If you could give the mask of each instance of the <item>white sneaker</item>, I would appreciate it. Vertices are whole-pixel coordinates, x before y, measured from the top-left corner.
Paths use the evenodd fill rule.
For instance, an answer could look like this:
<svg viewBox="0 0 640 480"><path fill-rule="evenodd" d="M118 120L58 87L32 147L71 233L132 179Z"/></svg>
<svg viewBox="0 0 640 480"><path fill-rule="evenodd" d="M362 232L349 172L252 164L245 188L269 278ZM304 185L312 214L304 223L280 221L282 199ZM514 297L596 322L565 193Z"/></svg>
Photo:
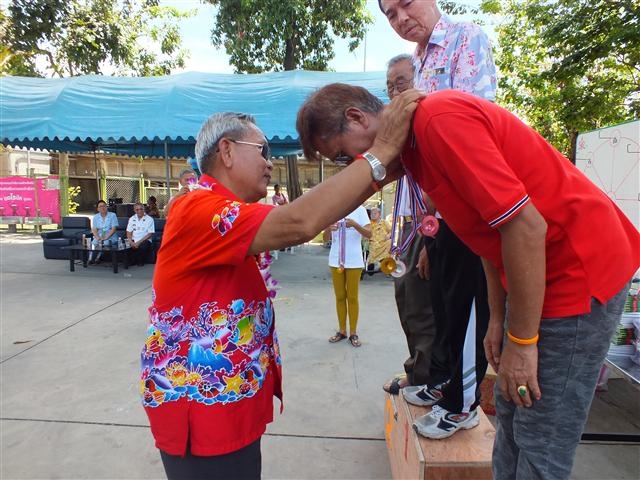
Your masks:
<svg viewBox="0 0 640 480"><path fill-rule="evenodd" d="M461 429L470 429L479 425L479 418L476 409L470 412L454 413L448 411L438 405L434 405L432 411L414 421L413 428L417 433L427 438L436 439L443 439L451 436L457 431Z"/></svg>
<svg viewBox="0 0 640 480"><path fill-rule="evenodd" d="M433 386L427 384L419 386L405 387L403 390L404 399L410 404L418 406L430 406L435 404L443 397L442 389L445 384Z"/></svg>

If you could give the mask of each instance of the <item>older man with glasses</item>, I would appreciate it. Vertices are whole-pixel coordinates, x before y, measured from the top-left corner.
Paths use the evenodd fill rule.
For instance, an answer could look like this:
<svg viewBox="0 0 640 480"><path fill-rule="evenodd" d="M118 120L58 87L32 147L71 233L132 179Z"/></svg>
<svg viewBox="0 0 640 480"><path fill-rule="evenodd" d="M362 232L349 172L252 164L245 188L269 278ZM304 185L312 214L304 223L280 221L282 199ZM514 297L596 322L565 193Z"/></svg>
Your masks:
<svg viewBox="0 0 640 480"><path fill-rule="evenodd" d="M134 215L129 219L126 230L126 233L130 248L130 263L139 265L144 267L149 250L152 246L152 237L155 232L155 226L154 219L145 213L145 209L143 203L136 203L134 206Z"/></svg>
<svg viewBox="0 0 640 480"><path fill-rule="evenodd" d="M394 290L399 319L406 338L409 355L404 364L404 373L396 375L382 386L386 392L396 395L405 387L423 385L427 383L433 358L437 364L447 366L449 357L445 346L433 344L436 338L436 328L431 299L428 265L425 261L419 266L420 255L424 247L432 244L433 240L415 233L415 228L420 219L411 209L410 191L405 178L401 187L399 182L400 200L394 207L395 222L400 225L400 245L408 244L398 257L407 267L406 273L394 279ZM407 54L400 54L389 60L387 70L386 92L391 100L404 91L413 87L415 68L412 56Z"/></svg>
<svg viewBox="0 0 640 480"><path fill-rule="evenodd" d="M429 373L423 385L409 386L402 391L404 398L410 403L423 406L436 405L433 411L416 421L415 427L421 435L436 439L448 437L460 429L478 425L476 409L480 401L480 385L488 365L482 353L482 340L488 324L488 307L486 299L486 287L480 259L454 234L445 221L440 217L440 227L433 246L429 249L430 282L433 311L436 325L435 356L432 356ZM491 101L495 100L496 76L491 47L487 37L478 26L471 23L454 21L439 11L436 0L378 0L379 6L398 35L406 40L416 42L413 58L415 70L413 82L416 88L428 93L448 89L460 90ZM408 88L404 79L397 78L388 85L389 92ZM436 352L444 352L448 350L448 360Z"/></svg>
<svg viewBox="0 0 640 480"><path fill-rule="evenodd" d="M371 167L367 162L344 169L292 202L277 207L258 202L266 196L273 167L266 137L249 114L220 113L208 118L197 137L195 153L200 171L199 187L175 200L165 228L153 278L153 291L148 338L142 351L141 384L143 403L168 478L259 479L261 472L260 438L273 418L273 397L281 397L281 360L275 331L274 284L269 272L269 251L303 243L356 208L373 193ZM410 112L415 108L414 98L398 106L396 113L408 126ZM391 138L395 135L396 126L388 132Z"/></svg>

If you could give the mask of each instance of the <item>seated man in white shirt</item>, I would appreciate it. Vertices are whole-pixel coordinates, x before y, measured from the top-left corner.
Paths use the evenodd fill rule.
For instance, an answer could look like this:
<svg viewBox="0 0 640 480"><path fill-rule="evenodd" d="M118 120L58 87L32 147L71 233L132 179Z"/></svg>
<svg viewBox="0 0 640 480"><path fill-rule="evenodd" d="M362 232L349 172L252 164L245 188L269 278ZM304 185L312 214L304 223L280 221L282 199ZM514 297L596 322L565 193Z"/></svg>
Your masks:
<svg viewBox="0 0 640 480"><path fill-rule="evenodd" d="M144 266L148 251L152 246L152 238L155 231L155 226L153 218L146 214L143 203L135 203L134 208L135 214L129 219L126 231L127 238L131 248L129 254L130 264L136 263L139 266Z"/></svg>

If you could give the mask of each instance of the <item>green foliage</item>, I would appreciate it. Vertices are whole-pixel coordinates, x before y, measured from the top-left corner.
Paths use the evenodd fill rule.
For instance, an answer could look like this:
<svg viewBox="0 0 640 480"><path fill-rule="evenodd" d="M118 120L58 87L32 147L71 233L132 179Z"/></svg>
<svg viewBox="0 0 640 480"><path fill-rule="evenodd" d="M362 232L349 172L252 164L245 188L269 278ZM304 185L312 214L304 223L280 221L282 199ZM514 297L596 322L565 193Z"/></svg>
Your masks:
<svg viewBox="0 0 640 480"><path fill-rule="evenodd" d="M77 213L77 209L80 205L74 199L79 196L81 192L81 186L74 186L72 187L68 187L68 214L73 214Z"/></svg>
<svg viewBox="0 0 640 480"><path fill-rule="evenodd" d="M0 74L35 76L42 76L46 73L59 77L87 74L102 74L106 68L115 69L114 74L144 76L169 74L171 69L184 66L185 51L181 49L181 40L177 24L178 19L192 15L190 12L184 13L172 8L158 6L158 0L12 0L6 13L0 15L0 27L5 40L0 48Z"/></svg>
<svg viewBox="0 0 640 480"><path fill-rule="evenodd" d="M635 0L501 0L500 5L504 21L497 29L499 36L497 63L502 75L499 83L498 102L520 116L564 153L573 158L575 139L578 133L622 122L640 115L640 2Z"/></svg>
<svg viewBox="0 0 640 480"><path fill-rule="evenodd" d="M372 17L366 9L366 0L203 0L218 7L211 38L214 46L224 47L237 73L258 73L262 72L301 69L322 71L327 70L329 62L334 56L332 33L341 38L350 38L349 48L352 52L364 37L367 24L372 23Z"/></svg>

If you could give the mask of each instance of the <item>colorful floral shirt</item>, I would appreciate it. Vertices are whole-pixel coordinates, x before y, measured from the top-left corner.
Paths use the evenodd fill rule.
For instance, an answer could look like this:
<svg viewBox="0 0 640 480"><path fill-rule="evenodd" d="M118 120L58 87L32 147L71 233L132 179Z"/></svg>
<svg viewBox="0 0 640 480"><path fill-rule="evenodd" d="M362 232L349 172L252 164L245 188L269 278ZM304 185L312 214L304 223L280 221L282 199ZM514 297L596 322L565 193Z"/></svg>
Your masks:
<svg viewBox="0 0 640 480"><path fill-rule="evenodd" d="M486 34L475 24L463 22L453 22L447 15L442 15L431 35L425 52L418 47L414 54L414 61L416 65L416 77L414 81L416 88L422 89L428 93L449 88L468 92L491 101L495 101L496 85L496 72L490 44Z"/></svg>
<svg viewBox="0 0 640 480"><path fill-rule="evenodd" d="M273 207L263 204L242 202L214 179L205 175L200 180L207 185L177 199L166 225L153 279L153 302L150 308L148 335L141 356L141 395L159 449L174 455L184 455L188 439L193 455L218 455L237 450L257 440L273 417L273 396L281 396L280 354L276 335L272 295L266 285L268 262L264 256L246 255L261 223Z"/></svg>

